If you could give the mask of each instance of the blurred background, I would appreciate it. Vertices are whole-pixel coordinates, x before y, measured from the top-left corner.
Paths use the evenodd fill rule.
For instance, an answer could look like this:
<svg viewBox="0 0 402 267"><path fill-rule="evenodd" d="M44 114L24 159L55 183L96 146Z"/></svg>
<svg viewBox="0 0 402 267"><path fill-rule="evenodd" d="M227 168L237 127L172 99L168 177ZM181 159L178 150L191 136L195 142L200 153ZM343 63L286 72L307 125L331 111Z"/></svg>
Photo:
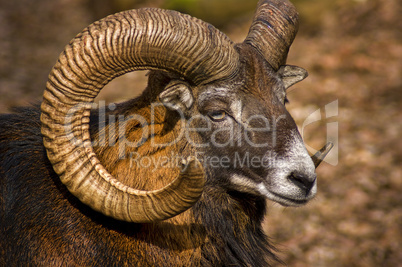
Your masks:
<svg viewBox="0 0 402 267"><path fill-rule="evenodd" d="M279 249L281 258L290 266L402 266L402 77L402 1L395 0L293 0L301 17L299 33L290 51L288 63L306 68L310 75L305 81L294 86L288 94L289 101L288 108L301 129L304 123L303 136L307 146L318 149L325 143L329 132L333 137L338 134L337 153L333 153L331 164L325 162L318 168L319 184L318 197L303 208L285 208L270 202L264 227ZM241 42L246 36L257 1L230 0L116 0L0 0L0 112L5 114L11 106L26 105L40 100L49 71L64 47L74 36L90 23L107 15L123 10L141 7L159 7L173 9L198 17L216 26L236 42ZM141 92L146 83L143 72L126 74L110 83L99 98L108 101L120 101L131 98ZM322 116L321 120L306 125L306 119L317 110ZM329 118L325 108L330 102L337 104ZM338 126L330 129L328 125Z"/></svg>

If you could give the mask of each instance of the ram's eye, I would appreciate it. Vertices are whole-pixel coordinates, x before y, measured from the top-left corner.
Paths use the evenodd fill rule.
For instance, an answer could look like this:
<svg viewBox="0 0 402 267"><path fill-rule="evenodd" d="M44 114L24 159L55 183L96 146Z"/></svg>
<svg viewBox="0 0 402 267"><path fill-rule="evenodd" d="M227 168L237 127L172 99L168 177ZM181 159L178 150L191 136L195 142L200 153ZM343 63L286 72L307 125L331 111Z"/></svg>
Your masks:
<svg viewBox="0 0 402 267"><path fill-rule="evenodd" d="M288 96L285 96L284 101L284 105L285 105L289 103L289 101L287 97Z"/></svg>
<svg viewBox="0 0 402 267"><path fill-rule="evenodd" d="M212 120L216 121L220 121L224 120L227 116L227 113L225 111L221 110L217 111L212 111L208 113L208 115Z"/></svg>

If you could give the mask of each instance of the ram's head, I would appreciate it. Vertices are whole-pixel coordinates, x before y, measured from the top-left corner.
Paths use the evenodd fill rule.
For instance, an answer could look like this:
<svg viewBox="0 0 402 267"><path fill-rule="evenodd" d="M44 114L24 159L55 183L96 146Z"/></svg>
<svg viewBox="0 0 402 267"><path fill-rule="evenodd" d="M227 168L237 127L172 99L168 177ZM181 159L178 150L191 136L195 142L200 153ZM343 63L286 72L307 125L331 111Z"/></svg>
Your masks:
<svg viewBox="0 0 402 267"><path fill-rule="evenodd" d="M297 30L297 12L288 1L266 0L260 2L248 35L243 43L235 44L214 27L197 19L176 12L156 9L139 9L115 14L91 25L81 33L67 46L50 74L42 105L42 133L49 158L56 172L69 191L90 207L116 219L137 222L146 222L170 218L190 208L202 194L205 182L230 190L235 190L265 197L285 205L301 205L311 199L316 194L316 179L315 168L329 150L327 146L312 159L308 155L295 123L285 108L286 89L307 76L306 71L298 67L285 65L287 54ZM185 167L175 180L163 188L153 191L142 191L127 186L117 181L99 161L92 147L89 130L89 119L92 102L104 85L114 78L127 72L146 69L152 70L147 95L140 100L148 106L155 102L164 106L165 133L180 123L186 133L180 141L180 153L186 156ZM151 135L146 138L156 138Z"/></svg>

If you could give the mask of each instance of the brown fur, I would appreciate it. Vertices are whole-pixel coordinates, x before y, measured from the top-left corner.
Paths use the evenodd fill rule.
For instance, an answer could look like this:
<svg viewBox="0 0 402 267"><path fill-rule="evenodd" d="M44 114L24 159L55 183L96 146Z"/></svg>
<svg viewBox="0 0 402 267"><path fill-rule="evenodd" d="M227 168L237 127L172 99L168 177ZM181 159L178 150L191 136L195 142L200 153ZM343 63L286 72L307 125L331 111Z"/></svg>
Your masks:
<svg viewBox="0 0 402 267"><path fill-rule="evenodd" d="M20 109L15 115L2 115L0 126L0 170L1 200L0 265L39 264L62 266L107 266L111 265L152 266L267 266L268 259L276 259L262 229L261 224L265 211L265 201L262 197L240 192L231 188L226 176L229 170L207 169L204 193L194 207L175 217L165 221L146 224L137 224L120 222L93 211L71 195L56 175L47 159L40 132L39 111L35 109ZM146 138L145 144L137 148L127 148L122 155L118 145L110 146L106 144L95 146L95 150L102 164L120 181L135 188L147 190L161 188L172 180L179 172L178 168L161 168L156 170L130 165L130 153L134 152L155 158L177 154L187 157L196 150L183 140L167 148L150 146L151 138ZM238 48L243 54L243 67L238 75L229 86L228 91L251 103L246 114L258 114L273 115L284 110L272 91L281 84L268 64L261 59L246 46ZM107 142L120 140L118 136L119 122L109 122L109 115L141 115L151 125L150 103L158 100L157 95L175 75L156 71L151 73L148 87L140 98L118 105L114 111L108 111L104 123L95 110L91 116L91 130L92 140L99 140L104 132ZM155 113L155 139L166 141L176 138L182 127L175 112L159 106ZM126 138L132 142L139 140L143 131L135 120L131 120L124 126ZM245 152L243 146L228 149L210 148L205 152L231 156L234 151ZM204 112L196 102L189 112L196 114ZM197 97L205 87L193 87L193 93ZM203 136L194 132L193 140L202 140ZM214 86L226 85L228 81L217 81ZM263 140L268 137L255 135ZM222 132L222 141L226 138Z"/></svg>

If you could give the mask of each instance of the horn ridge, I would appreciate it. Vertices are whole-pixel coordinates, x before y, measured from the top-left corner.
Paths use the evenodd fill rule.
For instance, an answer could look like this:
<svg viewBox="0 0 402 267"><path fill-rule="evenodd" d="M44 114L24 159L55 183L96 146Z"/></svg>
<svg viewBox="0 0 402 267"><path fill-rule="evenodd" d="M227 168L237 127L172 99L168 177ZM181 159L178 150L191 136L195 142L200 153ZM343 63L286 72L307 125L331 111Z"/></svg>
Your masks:
<svg viewBox="0 0 402 267"><path fill-rule="evenodd" d="M287 0L260 0L251 25L248 35L244 41L244 43L251 45L258 53L260 53L273 68L274 70L278 70L280 66L285 64L290 45L291 45L296 35L298 28L298 14L294 6Z"/></svg>

